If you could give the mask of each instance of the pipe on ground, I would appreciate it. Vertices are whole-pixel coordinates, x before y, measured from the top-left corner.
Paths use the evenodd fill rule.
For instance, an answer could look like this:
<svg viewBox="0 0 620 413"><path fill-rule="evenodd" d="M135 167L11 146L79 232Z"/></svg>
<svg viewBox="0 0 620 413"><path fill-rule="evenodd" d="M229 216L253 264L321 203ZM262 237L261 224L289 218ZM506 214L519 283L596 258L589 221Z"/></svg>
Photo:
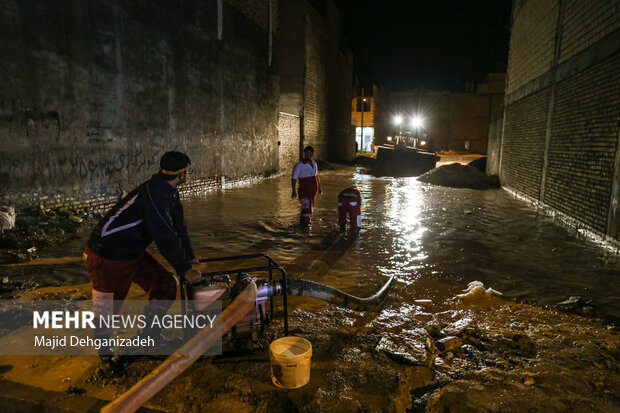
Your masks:
<svg viewBox="0 0 620 413"><path fill-rule="evenodd" d="M391 277L374 295L365 298L361 298L350 295L339 290L313 281L301 279L287 279L286 283L288 295L312 297L318 299L343 307L360 310L365 310L379 305L385 298L395 278Z"/></svg>
<svg viewBox="0 0 620 413"><path fill-rule="evenodd" d="M205 353L219 337L228 331L242 318L253 309L256 304L257 294L257 289L254 282L249 282L243 290L231 304L221 314L222 330L210 329L201 331L167 359L163 363L115 400L102 408L101 413L135 412L142 405L197 360L200 356Z"/></svg>

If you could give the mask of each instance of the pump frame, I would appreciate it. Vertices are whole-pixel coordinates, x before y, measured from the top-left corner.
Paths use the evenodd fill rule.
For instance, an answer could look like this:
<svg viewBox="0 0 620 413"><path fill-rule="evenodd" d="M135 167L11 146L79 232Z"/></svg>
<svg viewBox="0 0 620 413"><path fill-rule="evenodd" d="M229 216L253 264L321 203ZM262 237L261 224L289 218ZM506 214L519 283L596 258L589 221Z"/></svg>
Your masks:
<svg viewBox="0 0 620 413"><path fill-rule="evenodd" d="M282 275L281 281L283 301L284 323L284 335L288 337L288 314L287 291L287 276L286 272L282 266L269 256L261 253L262 254L252 254L240 255L212 258L200 259L200 263L242 260L261 258L267 258L267 266L253 267L202 273L203 278L221 275L227 275L268 271L269 277L269 282L273 281L273 270L279 271ZM180 286L181 308L182 314L185 315L187 311L187 289L191 284L182 276L180 280ZM270 298L270 318L273 318L274 309L273 301L273 297Z"/></svg>

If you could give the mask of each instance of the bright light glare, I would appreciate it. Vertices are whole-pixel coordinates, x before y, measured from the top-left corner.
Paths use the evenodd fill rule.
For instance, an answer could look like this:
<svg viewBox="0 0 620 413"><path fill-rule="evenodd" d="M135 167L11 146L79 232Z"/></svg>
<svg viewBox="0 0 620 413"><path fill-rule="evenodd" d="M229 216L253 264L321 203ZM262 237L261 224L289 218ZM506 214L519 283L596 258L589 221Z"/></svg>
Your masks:
<svg viewBox="0 0 620 413"><path fill-rule="evenodd" d="M392 141L392 137L391 136L387 136L387 141Z"/></svg>
<svg viewBox="0 0 620 413"><path fill-rule="evenodd" d="M423 146L427 145L426 144L426 142L427 141L424 140L420 141L420 145Z"/></svg>
<svg viewBox="0 0 620 413"><path fill-rule="evenodd" d="M403 119L401 115L396 115L394 118L394 122L396 125L400 125L401 124Z"/></svg>
<svg viewBox="0 0 620 413"><path fill-rule="evenodd" d="M421 116L417 115L412 118L411 123L412 127L417 128L418 128L422 127L424 123L424 119Z"/></svg>

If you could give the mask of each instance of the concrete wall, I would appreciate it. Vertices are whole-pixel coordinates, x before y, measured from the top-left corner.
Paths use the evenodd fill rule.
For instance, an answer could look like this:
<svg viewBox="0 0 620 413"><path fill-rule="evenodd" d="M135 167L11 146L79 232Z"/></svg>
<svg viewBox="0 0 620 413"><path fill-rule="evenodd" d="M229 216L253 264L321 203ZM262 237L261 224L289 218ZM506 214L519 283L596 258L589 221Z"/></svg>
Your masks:
<svg viewBox="0 0 620 413"><path fill-rule="evenodd" d="M490 119L488 139L487 156L487 164L486 173L489 175L499 175L499 170L501 147L501 139L503 127L504 110L502 106L493 112Z"/></svg>
<svg viewBox="0 0 620 413"><path fill-rule="evenodd" d="M99 0L84 2L29 0L0 0L0 141L0 180L5 199L31 201L67 198L101 200L127 190L157 171L159 158L165 151L175 149L187 152L193 160L196 184L211 185L223 176L232 178L260 174L277 169L278 77L277 1L260 2L224 1L218 12L218 1L188 1L181 3Z"/></svg>
<svg viewBox="0 0 620 413"><path fill-rule="evenodd" d="M587 2L575 0L521 0L514 3L512 31L509 60L504 132L501 141L500 179L504 185L545 205L576 221L579 225L615 240L620 239L619 177L620 161L619 138L620 104L620 6L618 1Z"/></svg>

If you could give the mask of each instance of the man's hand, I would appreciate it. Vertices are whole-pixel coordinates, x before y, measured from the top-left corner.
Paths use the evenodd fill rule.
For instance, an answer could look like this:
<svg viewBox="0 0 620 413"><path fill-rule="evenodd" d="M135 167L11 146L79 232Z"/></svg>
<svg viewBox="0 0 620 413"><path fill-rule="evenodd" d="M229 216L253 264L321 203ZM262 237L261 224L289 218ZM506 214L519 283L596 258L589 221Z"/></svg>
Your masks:
<svg viewBox="0 0 620 413"><path fill-rule="evenodd" d="M319 187L319 194L322 198L323 190L321 186L319 186Z"/></svg>
<svg viewBox="0 0 620 413"><path fill-rule="evenodd" d="M202 277L202 276L201 272L197 269L189 269L184 275L185 279L190 283L197 283L201 281Z"/></svg>
<svg viewBox="0 0 620 413"><path fill-rule="evenodd" d="M291 199L295 200L293 199L295 199L297 195L296 190L293 190L292 192Z"/></svg>
<svg viewBox="0 0 620 413"><path fill-rule="evenodd" d="M196 265L200 264L200 261L201 257L199 256L195 256L191 261L190 259L190 264Z"/></svg>

